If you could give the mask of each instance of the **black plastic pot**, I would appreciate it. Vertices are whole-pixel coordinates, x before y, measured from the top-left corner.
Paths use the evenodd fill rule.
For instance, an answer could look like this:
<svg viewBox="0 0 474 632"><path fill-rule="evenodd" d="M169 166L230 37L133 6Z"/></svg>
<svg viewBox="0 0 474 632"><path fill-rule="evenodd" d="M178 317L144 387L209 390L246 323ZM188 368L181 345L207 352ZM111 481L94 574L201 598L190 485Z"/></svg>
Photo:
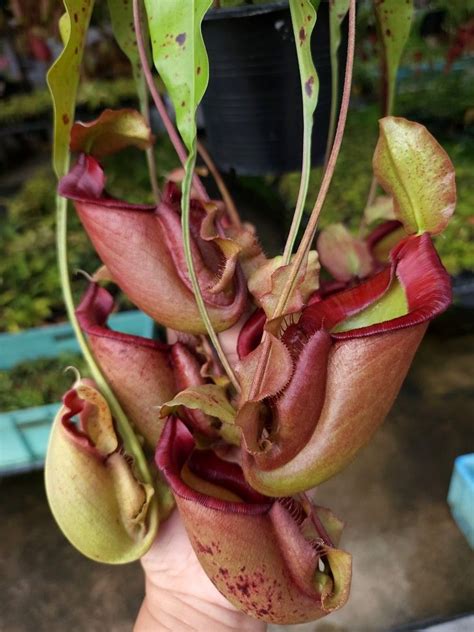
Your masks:
<svg viewBox="0 0 474 632"><path fill-rule="evenodd" d="M208 147L219 167L224 171L234 170L238 173L248 175L277 174L300 169L303 130L301 96L297 59L288 2L276 2L268 5L250 6L210 11L203 25L203 33L210 61L210 82L202 105L205 121ZM329 14L327 2L321 2L311 42L314 62L319 76L320 90L313 135L312 164L320 164L324 157L328 131L331 97L331 74L329 44ZM342 83L347 43L347 21L344 21L340 55L340 75Z"/></svg>

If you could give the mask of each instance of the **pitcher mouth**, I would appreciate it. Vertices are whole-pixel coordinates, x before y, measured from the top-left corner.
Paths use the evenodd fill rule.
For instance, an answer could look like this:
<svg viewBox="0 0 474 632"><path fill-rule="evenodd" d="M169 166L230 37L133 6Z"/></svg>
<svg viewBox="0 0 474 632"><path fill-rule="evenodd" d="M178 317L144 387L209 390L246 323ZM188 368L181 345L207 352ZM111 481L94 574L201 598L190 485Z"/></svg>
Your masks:
<svg viewBox="0 0 474 632"><path fill-rule="evenodd" d="M193 436L183 423L175 417L169 417L167 421L157 447L155 457L156 466L161 470L172 490L175 494L184 499L194 501L208 508L229 513L233 513L253 515L267 513L274 503L275 499L268 498L251 488L245 480L242 470L238 464L222 460L211 450L194 451L195 443ZM241 502L234 502L206 494L193 488L183 480L182 472L185 465L194 474L204 481L223 488L238 496Z"/></svg>

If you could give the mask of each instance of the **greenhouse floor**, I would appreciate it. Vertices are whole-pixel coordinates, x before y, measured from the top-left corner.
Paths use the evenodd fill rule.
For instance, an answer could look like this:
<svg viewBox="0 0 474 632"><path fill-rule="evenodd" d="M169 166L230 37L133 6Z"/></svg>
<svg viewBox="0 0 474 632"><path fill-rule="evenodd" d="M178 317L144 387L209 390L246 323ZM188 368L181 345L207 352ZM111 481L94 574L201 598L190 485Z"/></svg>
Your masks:
<svg viewBox="0 0 474 632"><path fill-rule="evenodd" d="M342 544L354 555L354 573L351 597L347 606L324 621L292 628L295 632L384 632L417 621L451 617L474 609L474 572L473 553L451 517L446 499L454 457L472 450L474 443L472 413L474 409L473 377L474 355L472 335L446 337L437 331L426 338L391 415L372 442L344 472L319 488L316 498L320 504L329 506L347 522ZM69 546L56 527L47 507L41 472L1 480L0 486L2 515L0 534L1 595L0 630L6 632L63 632L68 629L89 632L129 632L141 600L143 584L140 566L136 564L120 568L102 566L85 560Z"/></svg>

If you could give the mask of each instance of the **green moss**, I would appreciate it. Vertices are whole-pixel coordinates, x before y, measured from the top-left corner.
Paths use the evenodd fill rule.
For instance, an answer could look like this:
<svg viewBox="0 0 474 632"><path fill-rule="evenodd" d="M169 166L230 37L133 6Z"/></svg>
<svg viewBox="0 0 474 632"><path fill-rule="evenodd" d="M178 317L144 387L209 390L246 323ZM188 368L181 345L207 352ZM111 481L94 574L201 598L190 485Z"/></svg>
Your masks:
<svg viewBox="0 0 474 632"><path fill-rule="evenodd" d="M371 177L371 158L377 137L377 115L375 107L357 111L351 111L348 119L342 147L331 186L320 219L320 224L322 228L332 223L341 222L355 230L358 226L370 185ZM285 201L289 212L293 210L298 192L300 177L299 173L292 173L282 177L279 187L281 193ZM322 167L312 169L306 208L306 213L310 212L316 199L323 172Z"/></svg>
<svg viewBox="0 0 474 632"><path fill-rule="evenodd" d="M20 192L12 198L3 201L7 209L7 217L0 223L0 249L3 255L0 259L0 310L2 314L1 329L11 331L35 326L44 322L53 322L63 316L63 304L56 264L55 239L55 197L56 181L50 169L42 168L26 182ZM94 271L98 265L99 261L81 228L75 213L70 213L70 270L81 269ZM84 285L84 281L74 284L76 299Z"/></svg>
<svg viewBox="0 0 474 632"><path fill-rule="evenodd" d="M443 145L452 160L455 167L458 197L456 210L446 230L436 238L436 245L441 258L449 272L456 274L464 270L474 271L474 154L472 150L472 139L467 136L457 142L452 140L444 142Z"/></svg>
<svg viewBox="0 0 474 632"><path fill-rule="evenodd" d="M84 361L79 355L71 353L64 353L57 358L41 359L21 363L9 371L0 371L0 411L5 412L13 410L53 403L60 400L65 391L70 387L74 380L73 376L69 373L65 373L64 369L69 366L75 366L82 375L86 375L86 369Z"/></svg>
<svg viewBox="0 0 474 632"><path fill-rule="evenodd" d="M111 81L92 81L81 84L78 95L77 105L93 110L108 107L116 107L125 101L136 100L136 93L134 80L126 78L122 78ZM51 108L51 98L49 92L46 88L29 94L18 94L6 99L0 100L0 123L5 123L40 117L50 114Z"/></svg>
<svg viewBox="0 0 474 632"><path fill-rule="evenodd" d="M14 331L66 319L65 315L56 262L55 231L55 202L56 180L50 168L43 167L32 177L27 180L22 188L15 196L0 201L6 208L6 216L0 223L0 313L0 330ZM118 154L109 160L106 168L108 190L117 197L138 202L152 202L145 156L142 152L131 150ZM68 234L70 271L81 270L93 273L100 263L71 205ZM177 165L175 153L168 140L159 140L156 145L156 156L160 179L164 179L166 173ZM85 284L83 277L75 275L73 279L73 290L76 304L84 290ZM130 302L120 294L119 306L130 309Z"/></svg>
<svg viewBox="0 0 474 632"><path fill-rule="evenodd" d="M463 129L466 134L472 133L474 120L473 110L474 98L474 69L466 64L466 69L453 71L447 74L440 72L424 72L421 76L414 72L399 82L399 94L397 98L396 109L399 114L427 125L435 135L441 134L445 136L447 131L454 129Z"/></svg>

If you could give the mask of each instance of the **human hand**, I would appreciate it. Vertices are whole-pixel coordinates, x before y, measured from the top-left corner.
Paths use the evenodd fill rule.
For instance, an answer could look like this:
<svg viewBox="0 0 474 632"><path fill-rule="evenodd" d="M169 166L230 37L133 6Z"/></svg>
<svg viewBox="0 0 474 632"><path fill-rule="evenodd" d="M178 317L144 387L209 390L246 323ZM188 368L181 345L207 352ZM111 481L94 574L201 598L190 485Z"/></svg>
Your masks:
<svg viewBox="0 0 474 632"><path fill-rule="evenodd" d="M142 564L145 574L145 584L146 594L134 628L134 632L233 632L265 632L266 624L254 620L243 613L236 610L218 591L202 569L192 548L177 509L168 520L160 526L159 534L151 549L142 559Z"/></svg>

